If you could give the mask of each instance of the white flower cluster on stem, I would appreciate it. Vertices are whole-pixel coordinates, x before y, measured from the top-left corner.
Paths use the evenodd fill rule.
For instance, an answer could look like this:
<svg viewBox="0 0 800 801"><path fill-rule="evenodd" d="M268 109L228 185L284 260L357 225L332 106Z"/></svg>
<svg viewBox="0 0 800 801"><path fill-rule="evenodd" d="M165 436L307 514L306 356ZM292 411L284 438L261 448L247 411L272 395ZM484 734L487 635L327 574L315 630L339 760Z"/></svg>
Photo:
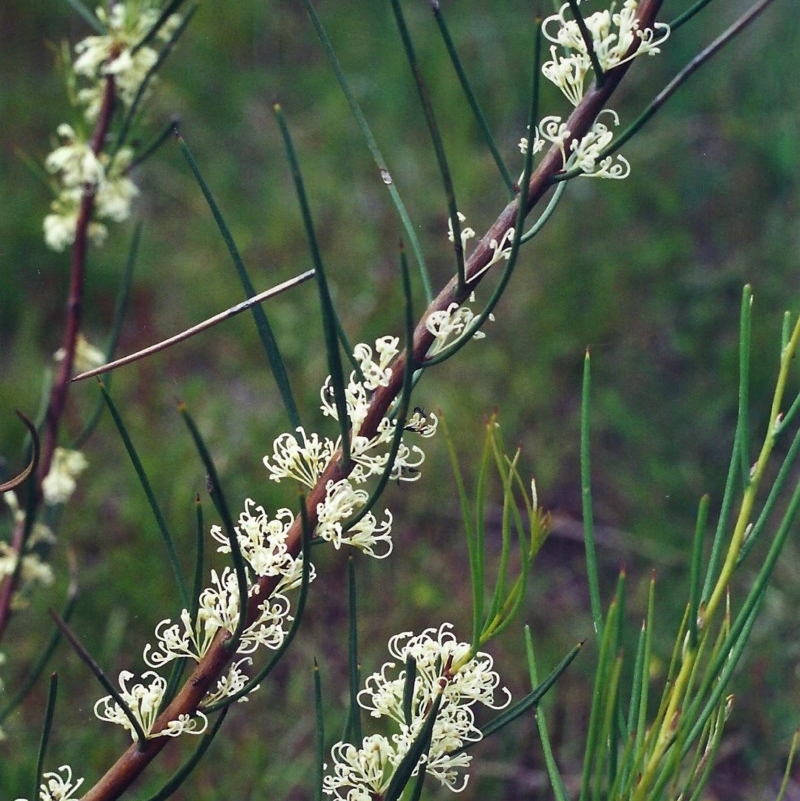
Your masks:
<svg viewBox="0 0 800 801"><path fill-rule="evenodd" d="M203 700L203 707L240 693L249 681L246 669L251 663L250 655L261 646L274 650L282 646L293 618L286 593L300 586L303 575L303 554L291 555L287 540L296 515L288 508L281 508L273 515L247 498L234 531L245 566L248 596L243 603L256 611L241 634L234 659L225 674ZM379 424L377 434L370 438L353 434L351 445L353 468L349 477L327 483L324 502L318 503L315 536L338 547L347 544L379 559L391 552L391 515L387 510L381 523L370 511L352 525L348 522L367 503L369 494L359 486L388 468L391 476L400 480L415 480L425 455L419 447L401 443L391 467L387 464L398 421L386 418ZM155 628L156 645L146 644L142 657L147 665L157 670L177 659L187 658L200 663L220 632L235 633L243 610L236 570L227 565L221 572L212 569L209 584L200 594L196 614L184 608L176 620L164 619ZM271 480L291 480L313 489L341 443L300 428L293 434L283 433L274 440L272 455L263 459ZM351 374L345 393L350 428L356 433L365 419L372 394L378 387L387 385L391 375L390 365L400 350L397 337L381 337L373 347L357 344L353 356L358 368ZM142 676L142 683L131 684L133 673L122 671L119 680L123 700L148 737L202 733L207 725L202 712L169 722L166 728L156 733L152 728L163 705L167 682L152 669ZM121 725L136 736L129 718L111 695L98 700L94 710L98 718ZM429 438L436 432L437 416L416 410L404 423L404 431ZM321 389L322 411L327 416L337 417L329 377ZM213 526L210 532L221 554L231 554L231 541L220 526ZM259 599L259 578L277 576L277 584L269 596ZM308 565L309 580L314 580L314 565Z"/></svg>
<svg viewBox="0 0 800 801"><path fill-rule="evenodd" d="M77 791L84 782L83 778L73 781L72 770L68 765L63 765L55 772L46 772L42 777L43 781L39 789L39 801L78 801ZM26 801L26 799L16 799L16 801Z"/></svg>
<svg viewBox="0 0 800 801"><path fill-rule="evenodd" d="M604 73L640 55L654 55L660 53L660 47L670 34L669 25L657 22L652 28L641 30L636 16L639 0L625 0L617 12L615 2L608 8L588 14L582 14L583 7L589 5L590 0L577 0L590 41L588 45L577 21L571 17L570 3L564 3L557 13L545 18L541 32L551 44L550 51L551 58L542 65L542 74L556 86L574 107L583 99L588 77L595 71L592 56ZM558 115L542 118L536 128L534 153L543 139L560 147L565 169L577 168L582 176L622 179L630 173L630 164L622 157L602 156L614 136L611 128L597 117L591 130L581 140L572 140L567 148L571 133ZM619 126L619 117L611 110L606 108L614 127ZM519 149L527 152L527 138L522 138Z"/></svg>
<svg viewBox="0 0 800 801"><path fill-rule="evenodd" d="M437 629L430 628L415 636L409 631L392 637L389 643L389 652L394 659L366 679L365 688L358 695L358 703L375 718L386 718L394 723L398 731L390 737L378 734L365 737L360 746L341 742L332 747L333 767L323 780L323 792L341 801L357 801L381 797L390 784L394 771L409 751L425 725L428 714L440 698L438 713L434 723L429 747L414 770L414 776L422 769L452 791L459 792L467 786L468 775L462 771L470 765L471 756L460 750L468 743L481 740L482 734L475 724L472 707L477 703L496 709L504 708L512 699L507 689L502 687L500 700L494 698L500 684L499 675L492 669L492 658L483 652L473 653L468 643L458 642L447 622ZM405 667L411 659L415 666L409 718L405 702L408 678Z"/></svg>
<svg viewBox="0 0 800 801"><path fill-rule="evenodd" d="M73 244L83 201L86 196L92 197L94 218L87 228L91 243L101 244L107 236L107 228L101 220L119 222L127 219L138 190L128 174L133 160L133 151L127 147L119 147L112 156L102 151L76 126L63 123L56 130L61 143L45 158L45 169L56 178L56 196L44 221L44 240L52 250L61 251ZM68 69L71 80L85 82L75 98L89 124L97 122L109 81L113 82L114 97L127 107L131 106L147 80L158 59L158 51L142 42L158 20L160 12L154 0L132 0L128 2L112 4L109 11L99 6L96 11L97 19L106 30L105 34L86 37L75 46L75 59ZM181 23L180 15L172 15L159 29L155 38L166 42Z"/></svg>
<svg viewBox="0 0 800 801"><path fill-rule="evenodd" d="M388 470L391 478L400 481L413 481L419 477L424 454L421 448L401 442L392 464L387 465L398 422L388 417L381 420L374 435L369 438L358 433L366 418L373 393L381 386L387 386L391 377L391 364L399 352L399 338L385 335L376 341L374 347L361 343L354 348L353 357L358 367L351 374L344 390L349 429L353 432L350 443L351 471L347 477L327 483L325 500L317 506L318 523L315 535L339 548L343 543L359 548L369 555L380 558L391 553L391 513L387 510L381 523L371 511L364 514L356 524L346 529L342 526L366 505L369 494L358 486ZM264 463L272 480L279 482L289 478L311 490L341 445L341 439L331 440L299 427L294 434L284 433L273 442L273 454L264 457ZM435 435L437 423L435 415L416 412L405 423L405 429L424 437ZM339 420L332 382L328 376L321 389L321 409L324 415Z"/></svg>

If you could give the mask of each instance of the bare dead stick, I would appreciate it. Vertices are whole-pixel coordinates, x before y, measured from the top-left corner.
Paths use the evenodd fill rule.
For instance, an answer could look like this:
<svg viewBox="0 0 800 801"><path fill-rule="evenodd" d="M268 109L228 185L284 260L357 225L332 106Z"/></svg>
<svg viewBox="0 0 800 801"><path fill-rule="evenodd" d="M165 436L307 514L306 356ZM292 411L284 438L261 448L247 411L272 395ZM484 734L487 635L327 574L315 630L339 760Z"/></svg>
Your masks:
<svg viewBox="0 0 800 801"><path fill-rule="evenodd" d="M216 315L165 340L129 355L82 373L72 378L72 383L108 372L118 367L123 366L160 351L185 340L258 304L312 278L316 272L312 269L260 293Z"/></svg>

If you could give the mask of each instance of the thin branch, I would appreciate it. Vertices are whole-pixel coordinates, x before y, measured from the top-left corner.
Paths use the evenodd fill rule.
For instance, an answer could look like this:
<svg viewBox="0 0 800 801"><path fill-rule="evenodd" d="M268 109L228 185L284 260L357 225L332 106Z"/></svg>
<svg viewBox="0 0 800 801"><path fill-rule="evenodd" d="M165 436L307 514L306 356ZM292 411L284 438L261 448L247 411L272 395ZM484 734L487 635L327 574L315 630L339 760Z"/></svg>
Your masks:
<svg viewBox="0 0 800 801"><path fill-rule="evenodd" d="M260 303L308 280L314 276L314 269L306 272L262 292L167 339L114 361L75 376L71 381L76 382L102 374L144 358L185 340L239 314Z"/></svg>

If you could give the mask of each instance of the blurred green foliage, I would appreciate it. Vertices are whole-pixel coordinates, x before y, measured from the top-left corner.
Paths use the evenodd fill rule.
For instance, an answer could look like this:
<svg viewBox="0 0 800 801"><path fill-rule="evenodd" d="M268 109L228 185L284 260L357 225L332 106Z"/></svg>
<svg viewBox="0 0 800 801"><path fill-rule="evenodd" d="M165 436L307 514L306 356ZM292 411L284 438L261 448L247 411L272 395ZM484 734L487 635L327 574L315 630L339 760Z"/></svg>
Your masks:
<svg viewBox="0 0 800 801"><path fill-rule="evenodd" d="M777 360L781 311L799 309L800 151L796 144L800 89L784 65L800 44L794 8L781 0L733 45L705 67L624 151L634 170L625 182L575 181L546 231L523 251L512 287L483 339L423 380L417 402L445 413L467 465L478 447L483 416L498 406L507 441L520 440L544 505L555 510L555 532L534 572L527 618L540 640L541 663L554 662L589 631L580 546L573 538L579 512L577 415L584 350L591 347L596 383L592 410L596 509L610 591L619 564L641 580L658 571L666 637L680 609L670 609L670 585L686 582L686 554L698 497L707 490L719 502L736 412L737 320L743 282L755 291L754 409L763 409ZM279 97L296 138L322 246L349 336L359 342L401 327L396 247L401 231L381 182L299 3L246 0L231 5L206 0L162 75L150 132L163 127L173 114L216 196L259 289L307 268L310 260L269 103ZM69 257L46 251L40 232L50 193L25 162L41 162L69 113L52 52L64 38L74 42L87 32L64 2L7 0L0 7L0 94L3 213L0 217L0 450L16 467L23 435L12 409L37 412L44 366L59 343ZM268 507L290 504L267 485L260 459L286 423L250 321L243 317L113 377L112 387L178 539L190 548L194 496L205 484L174 406L178 396L187 402L214 450L234 509L248 495ZM140 667L139 653L157 621L176 612L177 598L141 491L107 417L86 450L91 467L65 517L55 565L65 572L67 548L77 556L82 597L73 626L108 672ZM320 577L294 657L261 696L233 712L229 730L180 799L306 799L314 726L309 707L312 656L320 660L335 734L346 650L342 637L345 555L323 554ZM138 173L144 235L135 288L120 348L124 354L168 335L242 299L228 256L178 148L168 142ZM433 443L419 484L390 490L385 501L396 512L396 552L391 563L360 564L365 671L375 668L391 633L449 621L469 626L469 593L454 490L443 450ZM387 4L353 0L347 3L319 2L319 11L420 232L437 282L449 275L445 204L416 98ZM777 774L790 731L798 724L797 645L791 631L800 594L792 567L799 548L791 542L749 667L738 680L732 754L745 771L724 798L752 797L751 787ZM502 150L521 169L516 143L524 132L533 18L533 4L512 0L497 5L464 0L442 6ZM506 200L448 63L425 2L405 4L453 168L459 206L480 235ZM125 745L90 715L98 690L65 648L57 655L62 684L51 755L92 780ZM464 798L546 798L532 720L486 745ZM268 305L301 405L314 410L326 365L312 287ZM715 3L669 40L661 56L637 63L616 107L625 124L691 56L749 3ZM90 257L85 327L91 339L103 341L131 234L128 227ZM10 741L0 745L0 796L28 785L44 692L39 687L9 726ZM585 655L550 704L565 770L579 763L591 654ZM15 621L14 664L24 666L34 656L47 605L58 605L65 581ZM518 693L526 688L521 644L512 632L494 647L499 669ZM91 408L97 393L91 385L75 388L75 408ZM689 4L665 2L665 20ZM175 748L158 770L175 768ZM77 413L66 426L73 435L81 428Z"/></svg>

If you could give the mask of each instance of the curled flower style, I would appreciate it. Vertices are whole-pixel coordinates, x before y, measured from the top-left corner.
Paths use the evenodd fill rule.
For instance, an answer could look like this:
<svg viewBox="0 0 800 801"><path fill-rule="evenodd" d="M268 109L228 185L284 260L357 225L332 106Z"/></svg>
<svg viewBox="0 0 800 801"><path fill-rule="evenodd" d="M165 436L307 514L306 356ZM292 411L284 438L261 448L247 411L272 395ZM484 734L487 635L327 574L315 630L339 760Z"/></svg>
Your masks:
<svg viewBox="0 0 800 801"><path fill-rule="evenodd" d="M237 579L234 569L226 567L220 575L213 569L211 575L213 585L204 589L200 596L198 615L206 620L205 625L233 633L238 625L241 609ZM274 649L279 647L285 636L285 624L293 619L289 614L290 603L286 597L278 593L274 593L259 605L257 618L244 630L237 652L244 654L252 652L261 644ZM251 591L252 593L257 589L257 584Z"/></svg>
<svg viewBox="0 0 800 801"><path fill-rule="evenodd" d="M412 431L426 438L434 436L437 430L438 424L438 418L436 414L431 412L427 412L420 407L416 407L413 413L407 420L405 426L406 430Z"/></svg>
<svg viewBox="0 0 800 801"><path fill-rule="evenodd" d="M367 414L372 393L380 386L387 386L391 376L390 365L399 352L399 341L397 337L386 336L378 339L375 344L375 352L378 358L373 358L373 349L361 342L354 349L353 356L359 367L359 371L351 373L345 391L345 398L348 418L354 431L359 430ZM323 384L321 391L321 409L324 415L338 420L339 416L335 401L333 388L330 375Z"/></svg>
<svg viewBox="0 0 800 801"><path fill-rule="evenodd" d="M571 140L568 157L566 143L570 136L570 132L557 116L546 117L540 122L541 135L559 147L564 161L564 169L579 168L581 176L614 179L623 179L630 174L630 163L620 155L602 157L602 153L610 144L613 139L613 130L599 119L604 114L610 115L614 127L619 126L619 116L611 109L602 109L589 132L579 140Z"/></svg>
<svg viewBox="0 0 800 801"><path fill-rule="evenodd" d="M335 450L334 443L328 439L322 439L315 433L307 434L302 427L298 427L295 435L287 432L282 434L274 440L272 457L264 456L263 462L272 480L278 482L291 477L308 488L313 488L322 472L332 457Z"/></svg>
<svg viewBox="0 0 800 801"><path fill-rule="evenodd" d="M354 516L368 500L368 493L361 489L354 489L348 479L343 479L337 482L329 481L326 487L326 500L317 506L318 519L317 536L331 543L337 550L344 544L352 546L375 558L383 558L389 555L392 549L391 532L392 514L386 509L384 522L379 524L376 517L369 511L355 524L345 529L343 523ZM374 550L378 545L382 546L380 551Z"/></svg>
<svg viewBox="0 0 800 801"><path fill-rule="evenodd" d="M566 166L566 142L569 138L571 133L559 116L549 116L543 118L540 122L538 128L539 135L544 139L558 146L561 152L563 160Z"/></svg>
<svg viewBox="0 0 800 801"><path fill-rule="evenodd" d="M71 767L67 765L60 766L57 772L48 772L42 775L43 780L39 789L39 801L77 801L78 797L77 792L85 780L81 778L74 781ZM17 801L24 801L22 798Z"/></svg>
<svg viewBox="0 0 800 801"><path fill-rule="evenodd" d="M143 653L143 659L149 666L158 668L175 659L186 657L198 661L205 655L219 629L216 618L212 619L206 610L199 610L197 617L193 622L190 611L183 609L180 615L180 623L173 623L171 619L162 620L156 627L155 636L158 642L158 651L147 643Z"/></svg>
<svg viewBox="0 0 800 801"><path fill-rule="evenodd" d="M155 629L157 646L146 645L143 654L144 661L150 666L159 668L177 658L190 658L198 662L207 652L218 633L222 630L232 633L236 630L241 612L238 582L235 571L227 566L219 575L216 570L211 570L211 584L201 592L195 619L187 609L182 610L179 622L173 623L171 619L162 620ZM288 588L285 581L272 594L258 605L256 618L245 628L236 652L248 655L261 645L275 650L281 645L286 635L286 625L292 621L289 601L279 590ZM293 584L299 583L301 577L294 576L295 567L291 569L289 581ZM251 584L250 595L258 593L258 584Z"/></svg>
<svg viewBox="0 0 800 801"><path fill-rule="evenodd" d="M414 691L415 706L423 713L432 703L441 686L441 679L446 677L446 685L443 691L445 701L457 705L467 698L467 705L477 702L495 709L503 708L510 701L510 694L505 690L506 699L496 704L494 700L494 692L499 685L499 676L492 668L493 661L490 655L480 652L472 656L469 643L457 642L450 623L443 623L439 629L430 628L415 636L409 631L391 637L388 647L390 654L404 666L409 657L415 659L417 674ZM380 672L372 674L365 682L366 689L359 693L359 704L374 717L388 716L400 723L404 722L402 703L402 691L406 671L401 671L395 681L388 680L388 673L396 667L396 662L387 662ZM400 689L399 704L397 693Z"/></svg>
<svg viewBox="0 0 800 801"><path fill-rule="evenodd" d="M541 151L545 145L545 141L540 135L537 127L534 125L534 134L533 149L532 151L534 155ZM520 151L524 156L527 152L529 147L529 141L528 137L522 137L519 142L518 146Z"/></svg>
<svg viewBox="0 0 800 801"><path fill-rule="evenodd" d="M206 730L208 719L199 711L194 718L183 714L177 719L169 722L168 726L159 732L153 733L152 728L156 721L167 686L167 680L152 671L146 671L141 678L148 684L138 683L128 687L130 681L135 675L128 671L121 671L119 678L122 700L140 725L148 739L163 736L176 737L183 733L200 734ZM95 703L94 712L99 719L118 724L131 733L132 739L136 740L136 732L130 720L116 701L109 695L100 699Z"/></svg>
<svg viewBox="0 0 800 801"><path fill-rule="evenodd" d="M208 692L204 698L203 704L207 707L225 698L229 698L243 689L249 680L249 678L242 668L243 665L251 665L252 661L249 657L245 657L229 665L226 675L220 677L214 690ZM247 693L238 699L238 704L248 701ZM249 692L255 692L259 687L255 686Z"/></svg>
<svg viewBox="0 0 800 801"><path fill-rule="evenodd" d="M394 721L399 730L391 739L378 735L366 736L361 747L340 743L332 748L333 770L323 781L324 793L346 801L375 798L388 787L392 772L411 748L425 723L426 716L439 698L439 711L432 730L430 747L415 769L415 773L422 769L453 791L463 790L469 779L464 772L472 758L461 750L466 743L481 740L482 734L475 725L472 705L479 703L498 709L510 703L510 693L503 687L501 699L495 699L500 677L492 669L492 658L483 652L473 653L468 643L458 642L450 630L450 624L445 623L438 630L431 628L416 636L406 632L391 638L388 651L395 658L365 680L365 689L358 694L358 704L376 718L386 717ZM405 695L407 681L405 665L412 658L416 664L408 719Z"/></svg>
<svg viewBox="0 0 800 801"><path fill-rule="evenodd" d="M471 325L476 316L472 309L465 305L461 306L452 302L446 309L433 311L425 318L425 327L435 338L428 351L427 356L432 357L443 351L446 347L461 339L465 334L474 339L480 339L485 337L484 333L478 330L472 331ZM470 302L474 302L474 293L470 298ZM489 320L494 319L490 314Z"/></svg>
<svg viewBox="0 0 800 801"><path fill-rule="evenodd" d="M623 179L630 174L630 164L625 158L619 155L615 158L611 156L601 157L601 153L609 145L613 138L613 133L605 124L599 121L599 115L591 129L579 142L573 141L570 146L573 153L569 165L579 168L585 177L599 177L613 179ZM610 114L616 127L619 123L618 115L612 109L604 109L601 114L606 113Z"/></svg>
<svg viewBox="0 0 800 801"><path fill-rule="evenodd" d="M514 236L514 227L506 231L499 243L495 238L491 240L489 244L493 251L493 256L480 270L471 276L472 281L500 260L509 258L511 250L511 242ZM461 232L461 240L462 248L466 249L467 242L476 236L474 229L470 227L462 227ZM537 132L534 143L534 153L541 149L543 143ZM448 241L454 242L454 234L452 226L452 221L448 218ZM459 211L457 215L460 222L465 222L466 216ZM527 139L523 138L520 144L525 143L525 147L522 152L527 152ZM436 312L433 314L442 314Z"/></svg>
<svg viewBox="0 0 800 801"><path fill-rule="evenodd" d="M388 386L391 376L390 365L399 352L399 337L385 336L378 339L375 344L375 351L378 356L377 362L373 357L373 350L364 343L360 343L354 347L353 356L359 365L363 378L362 383L367 390L373 391L380 386Z"/></svg>
<svg viewBox="0 0 800 801"><path fill-rule="evenodd" d="M387 386L392 377L392 364L399 352L399 337L385 336L376 340L374 347L361 343L354 348L353 358L357 365L344 388L344 398L351 436L350 449L351 468L346 480L328 483L325 500L317 506L318 519L315 535L332 543L337 549L345 543L381 559L391 551L391 516L387 511L385 521L380 524L370 511L349 529L344 526L366 503L369 494L353 487L389 470L390 478L407 481L417 480L425 457L421 448L400 442L390 467L388 463L398 424L405 430L428 438L436 432L437 416L415 412L405 423L387 416L380 420L372 437L360 434L374 393L378 388ZM284 566L281 559L287 559L283 542L294 517L288 509L279 510L276 520L269 521L263 509L249 510L253 502L249 501L236 532L243 554L258 575L267 575L274 569L285 575L279 590L298 585L302 575L302 563L296 560ZM341 448L341 438L334 441L298 427L295 433L283 433L273 441L273 453L264 457L263 461L271 479L277 482L290 478L310 489L315 486L336 452ZM332 380L329 375L320 390L321 408L324 416L339 419ZM212 532L221 543L226 539L220 529ZM496 246L501 258L505 241Z"/></svg>
<svg viewBox="0 0 800 801"><path fill-rule="evenodd" d="M70 499L76 488L76 479L87 468L88 463L82 452L59 447L55 449L49 472L42 482L42 490L46 504L53 506L66 503Z"/></svg>
<svg viewBox="0 0 800 801"><path fill-rule="evenodd" d="M542 65L542 74L559 88L573 106L577 106L583 97L586 74L591 70L591 61L588 56L582 53L574 53L559 56L555 45L550 47L551 59Z"/></svg>
<svg viewBox="0 0 800 801"><path fill-rule="evenodd" d="M342 801L371 801L375 798L380 798L389 786L397 755L391 743L386 737L377 734L364 738L360 749L346 742L338 742L332 749L334 775L326 775L323 780L323 792Z"/></svg>
<svg viewBox="0 0 800 801"><path fill-rule="evenodd" d="M237 539L242 555L257 576L280 575L285 579L277 586L277 591L288 590L298 585L302 577L302 556L294 557L287 551L286 538L295 515L287 508L279 509L271 520L263 507L257 505L250 499L246 499L244 509L239 516L238 524L235 528ZM217 550L221 553L231 553L230 541L220 526L216 525L211 528L210 534L220 544ZM314 577L314 568L311 564L311 581Z"/></svg>
<svg viewBox="0 0 800 801"><path fill-rule="evenodd" d="M670 35L670 25L657 23L642 32L637 18L638 0L625 0L618 12L614 7L582 15L591 42L589 46L575 19L571 18L570 3L564 3L557 13L545 18L542 27L543 35L553 44L550 48L551 59L542 64L542 74L559 88L574 107L583 100L587 76L594 70L593 55L601 70L607 71L641 55L654 55L660 52L660 46ZM568 152L566 144L571 134L559 117L546 117L539 123L538 131L542 137L560 148L565 170L568 166L578 168L582 176L618 179L626 178L630 171L630 164L622 157L600 156L601 151L607 147L613 136L607 124L596 120L591 130L579 141L571 141ZM618 118L614 111L606 110L613 116L614 126L618 125Z"/></svg>
<svg viewBox="0 0 800 801"><path fill-rule="evenodd" d="M82 201L85 193L94 197L94 213L98 218L121 222L129 217L133 200L138 194L138 189L128 175L133 158L133 151L129 148L121 148L112 160L106 153L96 154L88 142L80 137L70 125L63 124L58 127L58 135L65 142L45 159L45 168L58 178L59 187L58 194L51 204L51 213L44 218L45 243L53 250L60 251L73 243ZM108 233L104 224L92 220L88 229L89 240L100 245Z"/></svg>

